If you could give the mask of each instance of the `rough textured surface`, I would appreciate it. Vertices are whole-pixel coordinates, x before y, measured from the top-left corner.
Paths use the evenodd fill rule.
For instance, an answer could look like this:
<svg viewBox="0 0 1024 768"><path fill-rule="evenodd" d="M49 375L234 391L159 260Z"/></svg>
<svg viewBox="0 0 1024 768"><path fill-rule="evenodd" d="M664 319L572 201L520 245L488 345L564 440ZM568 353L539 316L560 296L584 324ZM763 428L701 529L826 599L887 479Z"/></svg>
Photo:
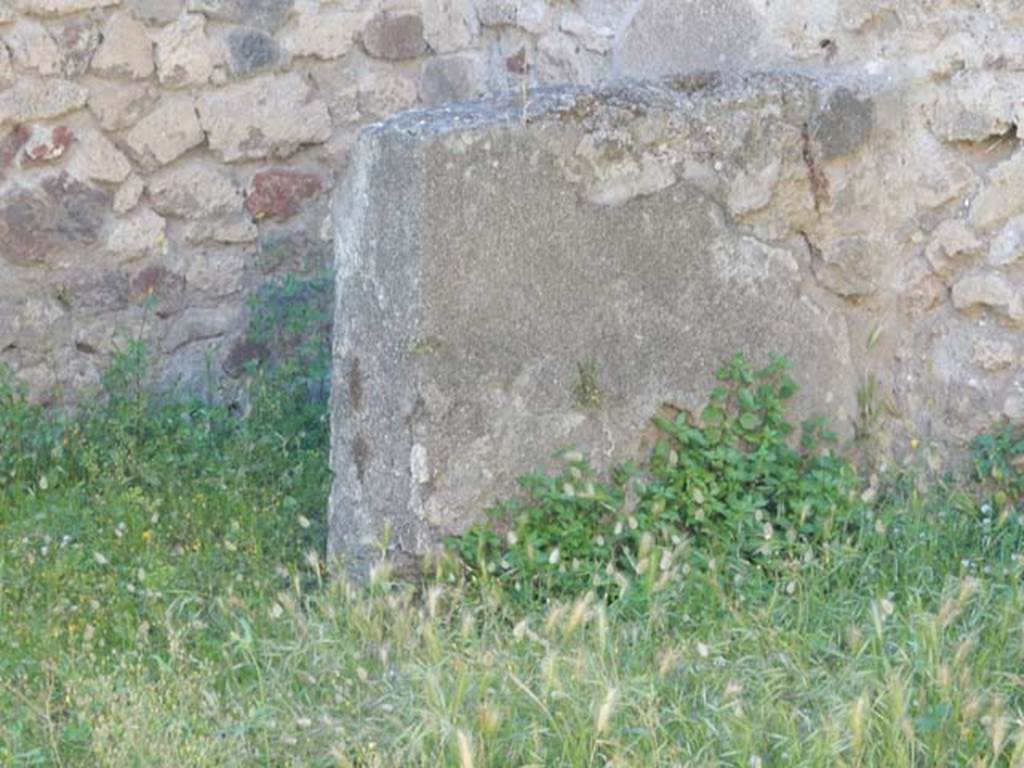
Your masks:
<svg viewBox="0 0 1024 768"><path fill-rule="evenodd" d="M411 114L364 133L334 213L337 240L332 462L336 474L331 505L331 554L349 557L360 572L388 523L397 556L423 554L443 534L460 530L498 497L513 490L515 476L544 464L560 448L575 444L602 464L634 458L647 420L666 402L691 410L700 406L717 364L739 350L763 364L770 351L789 356L807 385L799 405L804 413L825 408L841 419L853 414L856 378L848 329L834 299L811 285L803 246L770 244L735 226L719 198L684 177L682 162L711 148L703 137L712 114L725 137L754 117L771 129L796 131L815 111L818 90L806 80L734 81L691 93L652 86L592 93L561 90L536 96L525 125L513 104ZM576 401L574 387L585 365L594 364L601 405L592 408ZM801 166L800 146L773 145L790 167ZM724 157L734 148L728 138L710 141ZM655 183L638 181L656 164ZM617 194L593 195L598 188L614 187Z"/></svg>
<svg viewBox="0 0 1024 768"><path fill-rule="evenodd" d="M679 90L707 88L710 70L812 71L822 87L804 122L781 119L772 79L738 113L705 116L706 132L659 141L621 129L575 147L567 173L576 176L581 204L615 206L691 184L716 201L746 236L799 256L802 280L827 294L848 317L854 350L878 326L873 365L891 418L920 441L969 432L1024 410L1018 294L1024 289L1024 154L1020 150L1024 80L1024 13L1020 2L949 0L574 0L7 0L0 4L0 197L5 211L27 210L27 218L10 217L3 236L16 247L0 255L0 361L25 377L36 400L75 399L110 361L111 339L138 329L141 299L132 282L154 286L161 303L144 328L160 377L196 380L222 368L238 371L229 357L243 329L249 292L284 274L324 270L331 247L324 200L350 163L350 151L361 127L405 109L480 97L509 98L508 113L529 113L538 87L563 82L590 84L662 73L676 77ZM87 190L70 212L42 186L62 173ZM306 196L306 184L262 174L292 172L319 176L324 190ZM191 324L189 314L212 308L224 310ZM887 436L885 449L907 443ZM575 117L589 120L585 103Z"/></svg>
<svg viewBox="0 0 1024 768"><path fill-rule="evenodd" d="M287 157L305 144L322 143L331 136L330 117L325 104L314 96L307 82L296 73L277 77L261 77L202 96L198 104L200 122L207 135L210 147L228 162L248 158Z"/></svg>

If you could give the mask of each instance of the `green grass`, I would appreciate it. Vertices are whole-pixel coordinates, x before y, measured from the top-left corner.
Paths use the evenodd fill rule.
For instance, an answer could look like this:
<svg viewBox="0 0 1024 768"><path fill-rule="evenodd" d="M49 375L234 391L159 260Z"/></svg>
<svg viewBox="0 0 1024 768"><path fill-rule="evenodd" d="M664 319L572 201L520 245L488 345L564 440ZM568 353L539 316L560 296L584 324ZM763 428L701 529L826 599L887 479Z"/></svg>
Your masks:
<svg viewBox="0 0 1024 768"><path fill-rule="evenodd" d="M133 349L108 376L109 401L64 418L34 410L5 384L0 393L0 765L166 766L1024 766L1024 528L1015 458L1022 450L1013 433L990 436L978 447L978 474L931 479L923 450L858 490L857 524L800 551L715 546L707 532L617 553L615 590L523 602L512 581L448 557L417 585L395 580L382 560L366 587L326 578L322 549L327 476L327 431L322 393L291 371L257 381L244 418L215 403L151 395L141 387L142 350Z"/></svg>

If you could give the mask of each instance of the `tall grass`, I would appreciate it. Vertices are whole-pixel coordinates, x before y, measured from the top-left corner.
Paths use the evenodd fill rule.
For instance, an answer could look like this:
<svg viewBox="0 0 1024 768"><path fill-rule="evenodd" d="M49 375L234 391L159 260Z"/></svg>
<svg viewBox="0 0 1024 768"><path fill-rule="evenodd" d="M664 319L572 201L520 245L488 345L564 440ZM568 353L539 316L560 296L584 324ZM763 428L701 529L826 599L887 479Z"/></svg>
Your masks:
<svg viewBox="0 0 1024 768"><path fill-rule="evenodd" d="M0 393L0 471L0 764L76 766L879 766L1024 766L1024 524L1012 434L983 444L976 474L925 481L915 459L864 484L858 526L801 557L766 563L739 550L713 553L684 536L657 565L659 578L624 569L615 592L569 594L524 604L511 583L446 558L417 583L396 581L382 559L367 586L327 579L321 548L327 482L325 409L270 376L257 385L245 419L223 406L114 387L104 404L64 419L32 409L7 383Z"/></svg>

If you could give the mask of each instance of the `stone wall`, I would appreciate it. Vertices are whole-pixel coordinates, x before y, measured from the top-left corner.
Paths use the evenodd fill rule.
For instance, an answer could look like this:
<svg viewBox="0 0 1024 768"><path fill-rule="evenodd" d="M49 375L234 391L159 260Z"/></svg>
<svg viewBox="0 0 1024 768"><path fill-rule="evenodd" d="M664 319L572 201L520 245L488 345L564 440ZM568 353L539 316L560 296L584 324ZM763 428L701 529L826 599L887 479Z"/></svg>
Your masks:
<svg viewBox="0 0 1024 768"><path fill-rule="evenodd" d="M39 400L65 399L89 386L124 339L141 334L158 354L163 377L236 374L255 347L241 343L247 294L277 274L325 269L332 249L326 204L361 126L407 108L498 94L526 95L539 84L657 76L704 69L802 69L834 82L834 101L798 136L802 181L764 150L757 124L749 124L742 183L728 182L728 213L759 239L806 251L810 279L848 310L852 345L872 350L864 368L881 376L878 406L929 435L935 419L959 423L965 432L1002 415L1024 418L1024 383L1020 379L1024 227L1024 154L1017 151L1024 78L1024 6L1013 0L413 0L5 0L0 6L0 361L14 367ZM610 205L665 182L663 163L618 170L619 186L594 182L595 202ZM726 190L719 158L709 154L672 160L710 190Z"/></svg>

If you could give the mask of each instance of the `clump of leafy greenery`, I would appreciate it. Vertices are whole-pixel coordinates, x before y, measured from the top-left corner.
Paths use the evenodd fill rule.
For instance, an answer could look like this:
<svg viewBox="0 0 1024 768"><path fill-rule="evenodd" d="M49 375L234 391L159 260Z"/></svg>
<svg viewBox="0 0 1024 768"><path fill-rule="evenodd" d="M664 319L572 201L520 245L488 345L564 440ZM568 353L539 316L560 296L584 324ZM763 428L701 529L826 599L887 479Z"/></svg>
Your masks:
<svg viewBox="0 0 1024 768"><path fill-rule="evenodd" d="M622 573L641 573L651 585L671 572L671 560L689 546L711 556L736 555L765 567L777 568L802 557L812 556L825 544L841 540L863 521L859 479L850 464L828 448L835 441L820 419L805 422L799 446L792 445L793 426L786 420L786 403L798 390L781 358L758 371L738 356L718 370L719 383L698 419L683 411L673 418L653 417L661 437L644 465L618 467L607 480L598 478L585 459L575 451L564 454L566 468L556 476L533 474L520 480L528 499L505 502L491 511L488 523L449 543L480 576L506 582L527 601L576 594L592 589L613 596L621 592Z"/></svg>

